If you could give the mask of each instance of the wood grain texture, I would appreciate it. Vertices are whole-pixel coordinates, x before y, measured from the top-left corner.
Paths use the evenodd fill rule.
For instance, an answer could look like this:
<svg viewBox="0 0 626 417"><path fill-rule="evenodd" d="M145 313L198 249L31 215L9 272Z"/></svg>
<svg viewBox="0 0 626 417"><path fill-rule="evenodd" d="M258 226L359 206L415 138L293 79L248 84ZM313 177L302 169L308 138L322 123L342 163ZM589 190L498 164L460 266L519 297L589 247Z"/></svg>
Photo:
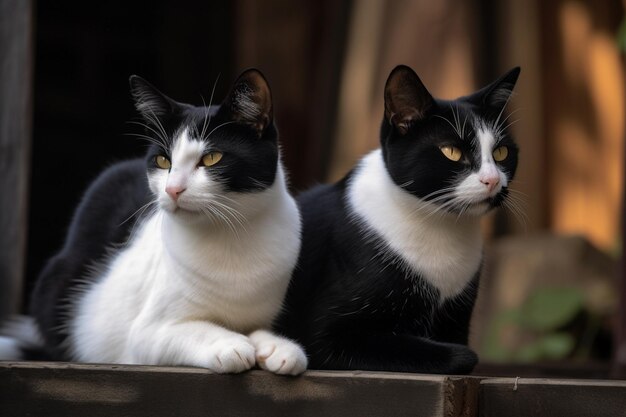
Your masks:
<svg viewBox="0 0 626 417"><path fill-rule="evenodd" d="M566 416L571 417L596 416L609 417L626 415L626 381L534 379L496 378L483 380L480 385L479 396L479 417L515 417L519 416L548 417Z"/></svg>
<svg viewBox="0 0 626 417"><path fill-rule="evenodd" d="M20 306L24 261L27 214L28 163L30 155L30 149L32 102L32 0L0 0L0 195L0 277L0 319L5 314L17 312Z"/></svg>
<svg viewBox="0 0 626 417"><path fill-rule="evenodd" d="M215 375L204 369L137 366L84 365L53 363L0 363L0 415L4 417L21 416L151 416L312 416L396 416L448 416L475 416L475 406L465 393L472 389L477 391L479 379L441 376L364 372L308 372L299 377L282 377L256 370L237 375Z"/></svg>

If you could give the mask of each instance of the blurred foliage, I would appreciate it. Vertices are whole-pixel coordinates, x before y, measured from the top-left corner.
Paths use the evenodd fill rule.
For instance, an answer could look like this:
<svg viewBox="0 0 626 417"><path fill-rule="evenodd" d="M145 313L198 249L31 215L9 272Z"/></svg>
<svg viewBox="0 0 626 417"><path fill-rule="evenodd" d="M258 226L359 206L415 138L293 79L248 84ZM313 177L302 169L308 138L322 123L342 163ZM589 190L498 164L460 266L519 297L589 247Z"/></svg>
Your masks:
<svg viewBox="0 0 626 417"><path fill-rule="evenodd" d="M589 356L596 336L600 330L601 319L585 308L585 296L581 289L574 288L538 288L531 293L520 307L504 311L495 317L490 326L482 353L482 359L499 362L532 362L550 360L560 360L570 357L585 358ZM573 327L574 322L580 322L584 316L582 332L579 324ZM506 343L507 335L511 336Z"/></svg>
<svg viewBox="0 0 626 417"><path fill-rule="evenodd" d="M623 52L626 52L626 16L622 21L622 22L618 31L617 40L618 45L619 49Z"/></svg>

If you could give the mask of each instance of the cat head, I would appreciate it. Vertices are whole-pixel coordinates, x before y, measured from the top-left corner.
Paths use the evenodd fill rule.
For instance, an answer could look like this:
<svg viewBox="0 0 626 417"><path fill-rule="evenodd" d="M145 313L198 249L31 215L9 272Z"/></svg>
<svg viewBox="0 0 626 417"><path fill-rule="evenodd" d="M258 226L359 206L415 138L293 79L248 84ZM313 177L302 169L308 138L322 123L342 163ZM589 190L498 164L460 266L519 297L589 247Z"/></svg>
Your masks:
<svg viewBox="0 0 626 417"><path fill-rule="evenodd" d="M279 154L276 130L273 123L271 91L266 80L258 70L249 69L239 76L221 105L195 106L174 101L139 76L131 76L130 84L135 106L144 120L145 135L140 135L150 143L146 158L149 185L160 208L180 218L234 223L244 209L252 209L257 206L246 202L273 186L277 175Z"/></svg>
<svg viewBox="0 0 626 417"><path fill-rule="evenodd" d="M389 75L385 88L385 114L381 129L381 139L382 151L386 167L394 183L421 200L434 204L441 210L458 214L482 215L491 209L504 203L509 191L508 187L515 174L518 160L518 148L507 130L510 120L504 112L520 72L520 68L514 68L497 80L473 94L450 101L434 99L411 67L398 66Z"/></svg>

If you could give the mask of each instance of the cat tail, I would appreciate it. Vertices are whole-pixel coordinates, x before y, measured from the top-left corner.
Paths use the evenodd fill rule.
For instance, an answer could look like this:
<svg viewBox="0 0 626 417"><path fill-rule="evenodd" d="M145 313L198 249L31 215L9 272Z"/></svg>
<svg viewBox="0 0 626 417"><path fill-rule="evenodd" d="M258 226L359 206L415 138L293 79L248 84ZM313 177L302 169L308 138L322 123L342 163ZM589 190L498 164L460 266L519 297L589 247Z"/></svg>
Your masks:
<svg viewBox="0 0 626 417"><path fill-rule="evenodd" d="M10 361L42 358L46 356L44 352L44 341L33 318L28 316L20 315L13 315L0 324L0 360Z"/></svg>

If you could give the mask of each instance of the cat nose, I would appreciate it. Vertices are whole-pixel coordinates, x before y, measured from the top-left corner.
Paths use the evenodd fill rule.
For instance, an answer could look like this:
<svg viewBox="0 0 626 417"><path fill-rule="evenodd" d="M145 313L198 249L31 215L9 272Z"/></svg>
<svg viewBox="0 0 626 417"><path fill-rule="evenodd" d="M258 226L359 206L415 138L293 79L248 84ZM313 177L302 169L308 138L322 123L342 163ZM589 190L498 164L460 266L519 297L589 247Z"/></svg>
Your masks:
<svg viewBox="0 0 626 417"><path fill-rule="evenodd" d="M167 185L165 190L168 195L175 201L177 201L179 197L186 189L185 187L178 185L169 185L168 187Z"/></svg>
<svg viewBox="0 0 626 417"><path fill-rule="evenodd" d="M499 185L500 181L500 180L499 176L485 176L480 179L481 183L483 183L487 188L489 192L491 192Z"/></svg>

